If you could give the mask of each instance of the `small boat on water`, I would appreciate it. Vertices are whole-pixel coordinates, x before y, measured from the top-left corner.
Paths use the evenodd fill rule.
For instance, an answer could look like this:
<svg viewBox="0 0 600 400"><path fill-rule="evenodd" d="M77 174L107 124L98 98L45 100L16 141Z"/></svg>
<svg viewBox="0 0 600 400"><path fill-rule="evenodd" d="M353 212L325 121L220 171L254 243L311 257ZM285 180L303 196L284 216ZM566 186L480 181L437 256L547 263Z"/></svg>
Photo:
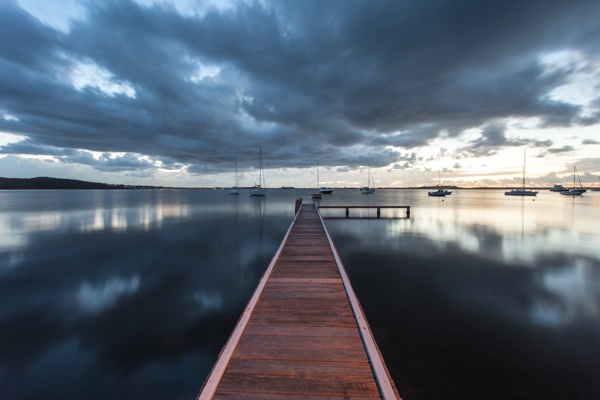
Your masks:
<svg viewBox="0 0 600 400"><path fill-rule="evenodd" d="M322 197L322 192L318 189L312 193L311 196L314 199L321 199ZM317 162L317 188L319 188L319 162Z"/></svg>
<svg viewBox="0 0 600 400"><path fill-rule="evenodd" d="M240 194L239 185L238 175L237 166L237 161L235 164L235 186L230 189L229 194L234 195L238 195Z"/></svg>
<svg viewBox="0 0 600 400"><path fill-rule="evenodd" d="M360 190L362 194L372 194L375 192L374 183L371 173L370 167L370 163L368 169L368 174L367 185L361 188ZM373 186L370 185L372 184Z"/></svg>
<svg viewBox="0 0 600 400"><path fill-rule="evenodd" d="M253 196L266 196L266 189L262 187L259 185L254 185L250 190L250 195Z"/></svg>
<svg viewBox="0 0 600 400"><path fill-rule="evenodd" d="M520 189L514 189L510 191L505 192L505 195L516 196L535 196L539 193L537 191L527 190L525 188L525 166L526 154L524 150L523 176L522 177L522 188Z"/></svg>
<svg viewBox="0 0 600 400"><path fill-rule="evenodd" d="M573 189L568 189L570 190L560 192L561 195L572 196L581 196L584 192L585 194L585 190Z"/></svg>
<svg viewBox="0 0 600 400"><path fill-rule="evenodd" d="M600 191L600 187L594 187L596 188L592 188L591 191ZM600 175L597 175L597 183L600 183Z"/></svg>
<svg viewBox="0 0 600 400"><path fill-rule="evenodd" d="M253 196L266 196L265 180L264 173L262 154L262 150L263 149L259 148L259 183L253 186L250 190L250 195Z"/></svg>
<svg viewBox="0 0 600 400"><path fill-rule="evenodd" d="M442 188L440 188L435 191L432 192L428 192L428 196L435 197L444 197L451 194L452 192Z"/></svg>
<svg viewBox="0 0 600 400"><path fill-rule="evenodd" d="M551 189L549 189L550 191L555 192L559 192L568 191L569 189L565 187L564 186L559 184L555 184Z"/></svg>
<svg viewBox="0 0 600 400"><path fill-rule="evenodd" d="M577 175L576 171L576 167L574 164L573 181L573 188L566 191L560 192L561 195L572 196L580 196L588 190L582 187L581 181L579 181L580 185L580 188L576 188L576 185L575 180Z"/></svg>
<svg viewBox="0 0 600 400"><path fill-rule="evenodd" d="M538 192L536 191L527 190L523 188L524 189L514 189L505 193L505 195L520 196L536 196Z"/></svg>
<svg viewBox="0 0 600 400"><path fill-rule="evenodd" d="M319 162L317 162L317 181L318 193L323 194L332 194L333 190L333 189L325 187L319 187Z"/></svg>
<svg viewBox="0 0 600 400"><path fill-rule="evenodd" d="M435 197L444 197L448 195L451 195L452 192L440 187L436 191L430 192L428 192L428 196ZM437 187L441 186L441 172L439 172L438 175L439 182Z"/></svg>

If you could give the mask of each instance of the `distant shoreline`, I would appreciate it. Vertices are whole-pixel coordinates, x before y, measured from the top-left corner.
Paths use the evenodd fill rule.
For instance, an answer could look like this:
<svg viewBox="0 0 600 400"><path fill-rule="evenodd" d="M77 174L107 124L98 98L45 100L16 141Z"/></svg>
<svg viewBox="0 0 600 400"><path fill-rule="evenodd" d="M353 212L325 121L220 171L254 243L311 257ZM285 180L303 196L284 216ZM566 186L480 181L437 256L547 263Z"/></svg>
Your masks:
<svg viewBox="0 0 600 400"><path fill-rule="evenodd" d="M110 184L69 179L45 177L27 178L6 178L0 177L0 190L59 190L72 189L76 190L87 189L121 190L142 189L187 189L185 188L176 188L156 186L133 185L115 184Z"/></svg>
<svg viewBox="0 0 600 400"><path fill-rule="evenodd" d="M82 190L89 189L116 190L225 190L229 187L173 187L142 185L111 184L78 180L46 177L24 178L8 178L0 177L0 190ZM453 190L498 190L515 189L511 186L503 187L459 187L450 185L441 187ZM430 186L406 187L380 187L376 190L387 190L420 189L427 190L436 189L440 187L436 185L428 185ZM272 190L286 189L309 190L314 188L284 187L280 188L266 188ZM355 190L359 187L334 187L333 190ZM552 187L532 187L527 189L548 190Z"/></svg>

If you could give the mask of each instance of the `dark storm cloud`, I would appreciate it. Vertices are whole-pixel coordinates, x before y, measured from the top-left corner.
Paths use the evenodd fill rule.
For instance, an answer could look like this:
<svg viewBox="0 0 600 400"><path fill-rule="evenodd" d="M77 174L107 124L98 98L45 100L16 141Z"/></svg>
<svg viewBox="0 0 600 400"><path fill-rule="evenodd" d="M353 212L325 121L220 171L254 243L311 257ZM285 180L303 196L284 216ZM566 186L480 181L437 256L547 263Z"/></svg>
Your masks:
<svg viewBox="0 0 600 400"><path fill-rule="evenodd" d="M547 149L547 152L552 154L569 153L574 151L575 149L574 147L569 145L566 145L559 148L551 148Z"/></svg>
<svg viewBox="0 0 600 400"><path fill-rule="evenodd" d="M492 123L507 117L539 117L542 126L568 126L584 122L580 107L550 99L549 93L573 76L572 66L546 68L539 56L569 48L590 56L598 56L600 36L596 19L600 9L598 1L431 1L427 2L393 1L266 2L237 4L235 9L187 17L166 6L145 7L128 0L119 1L89 2L86 19L72 23L67 33L50 28L11 3L0 4L0 112L12 118L0 118L0 130L28 137L27 146L37 146L44 155L56 146L63 162L81 162L81 153L67 154L65 149L128 153L118 161L97 159L91 164L103 170L152 167L156 163L132 160L138 153L168 165L189 165L188 170L206 173L231 168L232 160L255 160L258 146L265 148L265 162L270 168L314 166L314 158L325 164L355 168L360 165L404 163L402 152L391 150L389 146L407 149L422 146L441 135L458 136L466 129L487 126L481 137L463 150L478 157L495 153L500 147L518 145L526 139L507 139ZM100 84L76 88L70 80L75 67L92 64L105 71L108 83L125 90L108 91ZM5 146L3 153L16 152L17 147Z"/></svg>
<svg viewBox="0 0 600 400"><path fill-rule="evenodd" d="M519 147L528 143L528 140L520 139L508 139L505 134L505 126L500 124L490 124L483 129L480 136L476 139L471 141L468 146L459 149L457 153L464 157L477 156L475 157L494 155L501 147Z"/></svg>
<svg viewBox="0 0 600 400"><path fill-rule="evenodd" d="M411 168L415 165L418 159L417 154L413 152L413 153L408 154L408 153L403 155L392 167L392 169L398 169L403 170Z"/></svg>
<svg viewBox="0 0 600 400"><path fill-rule="evenodd" d="M156 166L151 160L141 158L139 154L127 153L119 155L104 153L97 157L88 151L77 149L67 149L50 146L45 146L28 139L22 141L8 144L0 148L0 154L22 154L33 155L52 156L63 163L89 165L101 171L128 171L146 169ZM162 168L169 169L174 167L167 162L162 164Z"/></svg>

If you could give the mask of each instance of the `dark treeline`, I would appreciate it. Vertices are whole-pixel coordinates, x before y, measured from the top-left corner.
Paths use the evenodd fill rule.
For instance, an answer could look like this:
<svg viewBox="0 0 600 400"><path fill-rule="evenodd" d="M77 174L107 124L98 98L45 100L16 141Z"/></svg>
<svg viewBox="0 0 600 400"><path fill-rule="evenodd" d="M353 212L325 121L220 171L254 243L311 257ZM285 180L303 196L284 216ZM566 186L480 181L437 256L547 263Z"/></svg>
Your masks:
<svg viewBox="0 0 600 400"><path fill-rule="evenodd" d="M15 189L99 189L162 189L165 187L153 186L126 185L120 184L111 184L92 182L70 179L65 179L45 177L27 178L6 178L0 177L0 190Z"/></svg>

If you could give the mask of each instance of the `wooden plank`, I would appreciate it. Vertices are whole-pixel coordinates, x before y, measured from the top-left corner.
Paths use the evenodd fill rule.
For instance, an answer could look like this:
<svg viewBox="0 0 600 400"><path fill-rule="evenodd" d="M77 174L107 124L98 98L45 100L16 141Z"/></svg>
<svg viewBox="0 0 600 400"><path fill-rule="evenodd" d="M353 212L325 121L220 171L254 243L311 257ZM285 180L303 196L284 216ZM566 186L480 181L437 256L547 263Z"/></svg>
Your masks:
<svg viewBox="0 0 600 400"><path fill-rule="evenodd" d="M330 315L325 315L302 318L284 315L273 315L268 313L266 314L257 314L255 318L256 323L268 325L285 325L294 324L300 326L324 326L347 327L351 327L356 325L355 321L347 317L337 317Z"/></svg>
<svg viewBox="0 0 600 400"><path fill-rule="evenodd" d="M314 283L316 284L323 283L321 284L328 283L341 284L342 280L338 277L337 279L325 278L298 278L286 277L284 278L272 278L268 281L271 283L292 283L299 284L297 283L306 284Z"/></svg>
<svg viewBox="0 0 600 400"><path fill-rule="evenodd" d="M257 324L256 321L251 321L247 327L245 333L249 335L262 335L266 334L294 336L315 337L331 336L336 337L354 337L359 335L357 326L347 327L315 326L316 327L292 326L271 325L265 324Z"/></svg>
<svg viewBox="0 0 600 400"><path fill-rule="evenodd" d="M315 361L331 361L352 363L355 362L367 362L364 347L352 348L319 348L271 347L257 347L248 345L244 345L240 343L234 355L233 359L278 360Z"/></svg>
<svg viewBox="0 0 600 400"><path fill-rule="evenodd" d="M333 301L344 301L345 297L345 293L337 291L333 292L322 292L324 291L316 292L305 292L279 291L269 291L269 293L264 293L262 298L279 299L284 299L288 298L292 301L299 301L315 299L318 300L315 296L316 293L318 293L321 300L326 299Z"/></svg>
<svg viewBox="0 0 600 400"><path fill-rule="evenodd" d="M377 391L377 387L372 377L364 379L359 378L347 379L338 379L311 377L265 376L259 376L244 374L228 374L224 375L218 392L259 393L278 394L283 396L294 395L313 395L317 393L323 395L336 396L373 396Z"/></svg>
<svg viewBox="0 0 600 400"><path fill-rule="evenodd" d="M230 367L229 372L239 374L256 374L257 370L263 375L299 376L337 378L367 378L372 377L372 372L370 366L367 362L359 363L354 363L331 361L324 361L316 363L311 361L289 360L247 360L233 359L230 363Z"/></svg>
<svg viewBox="0 0 600 400"><path fill-rule="evenodd" d="M226 392L215 395L214 399L219 400L281 400L282 398L280 394L254 393ZM285 394L285 400L359 400L380 399L380 397L366 397L362 396L358 397L348 396L325 396L297 395Z"/></svg>
<svg viewBox="0 0 600 400"><path fill-rule="evenodd" d="M273 347L306 348L362 348L362 342L358 336L352 337L343 337L339 338L325 337L309 337L297 336L291 337L287 336L267 335L250 335L246 334L239 342L240 346Z"/></svg>

